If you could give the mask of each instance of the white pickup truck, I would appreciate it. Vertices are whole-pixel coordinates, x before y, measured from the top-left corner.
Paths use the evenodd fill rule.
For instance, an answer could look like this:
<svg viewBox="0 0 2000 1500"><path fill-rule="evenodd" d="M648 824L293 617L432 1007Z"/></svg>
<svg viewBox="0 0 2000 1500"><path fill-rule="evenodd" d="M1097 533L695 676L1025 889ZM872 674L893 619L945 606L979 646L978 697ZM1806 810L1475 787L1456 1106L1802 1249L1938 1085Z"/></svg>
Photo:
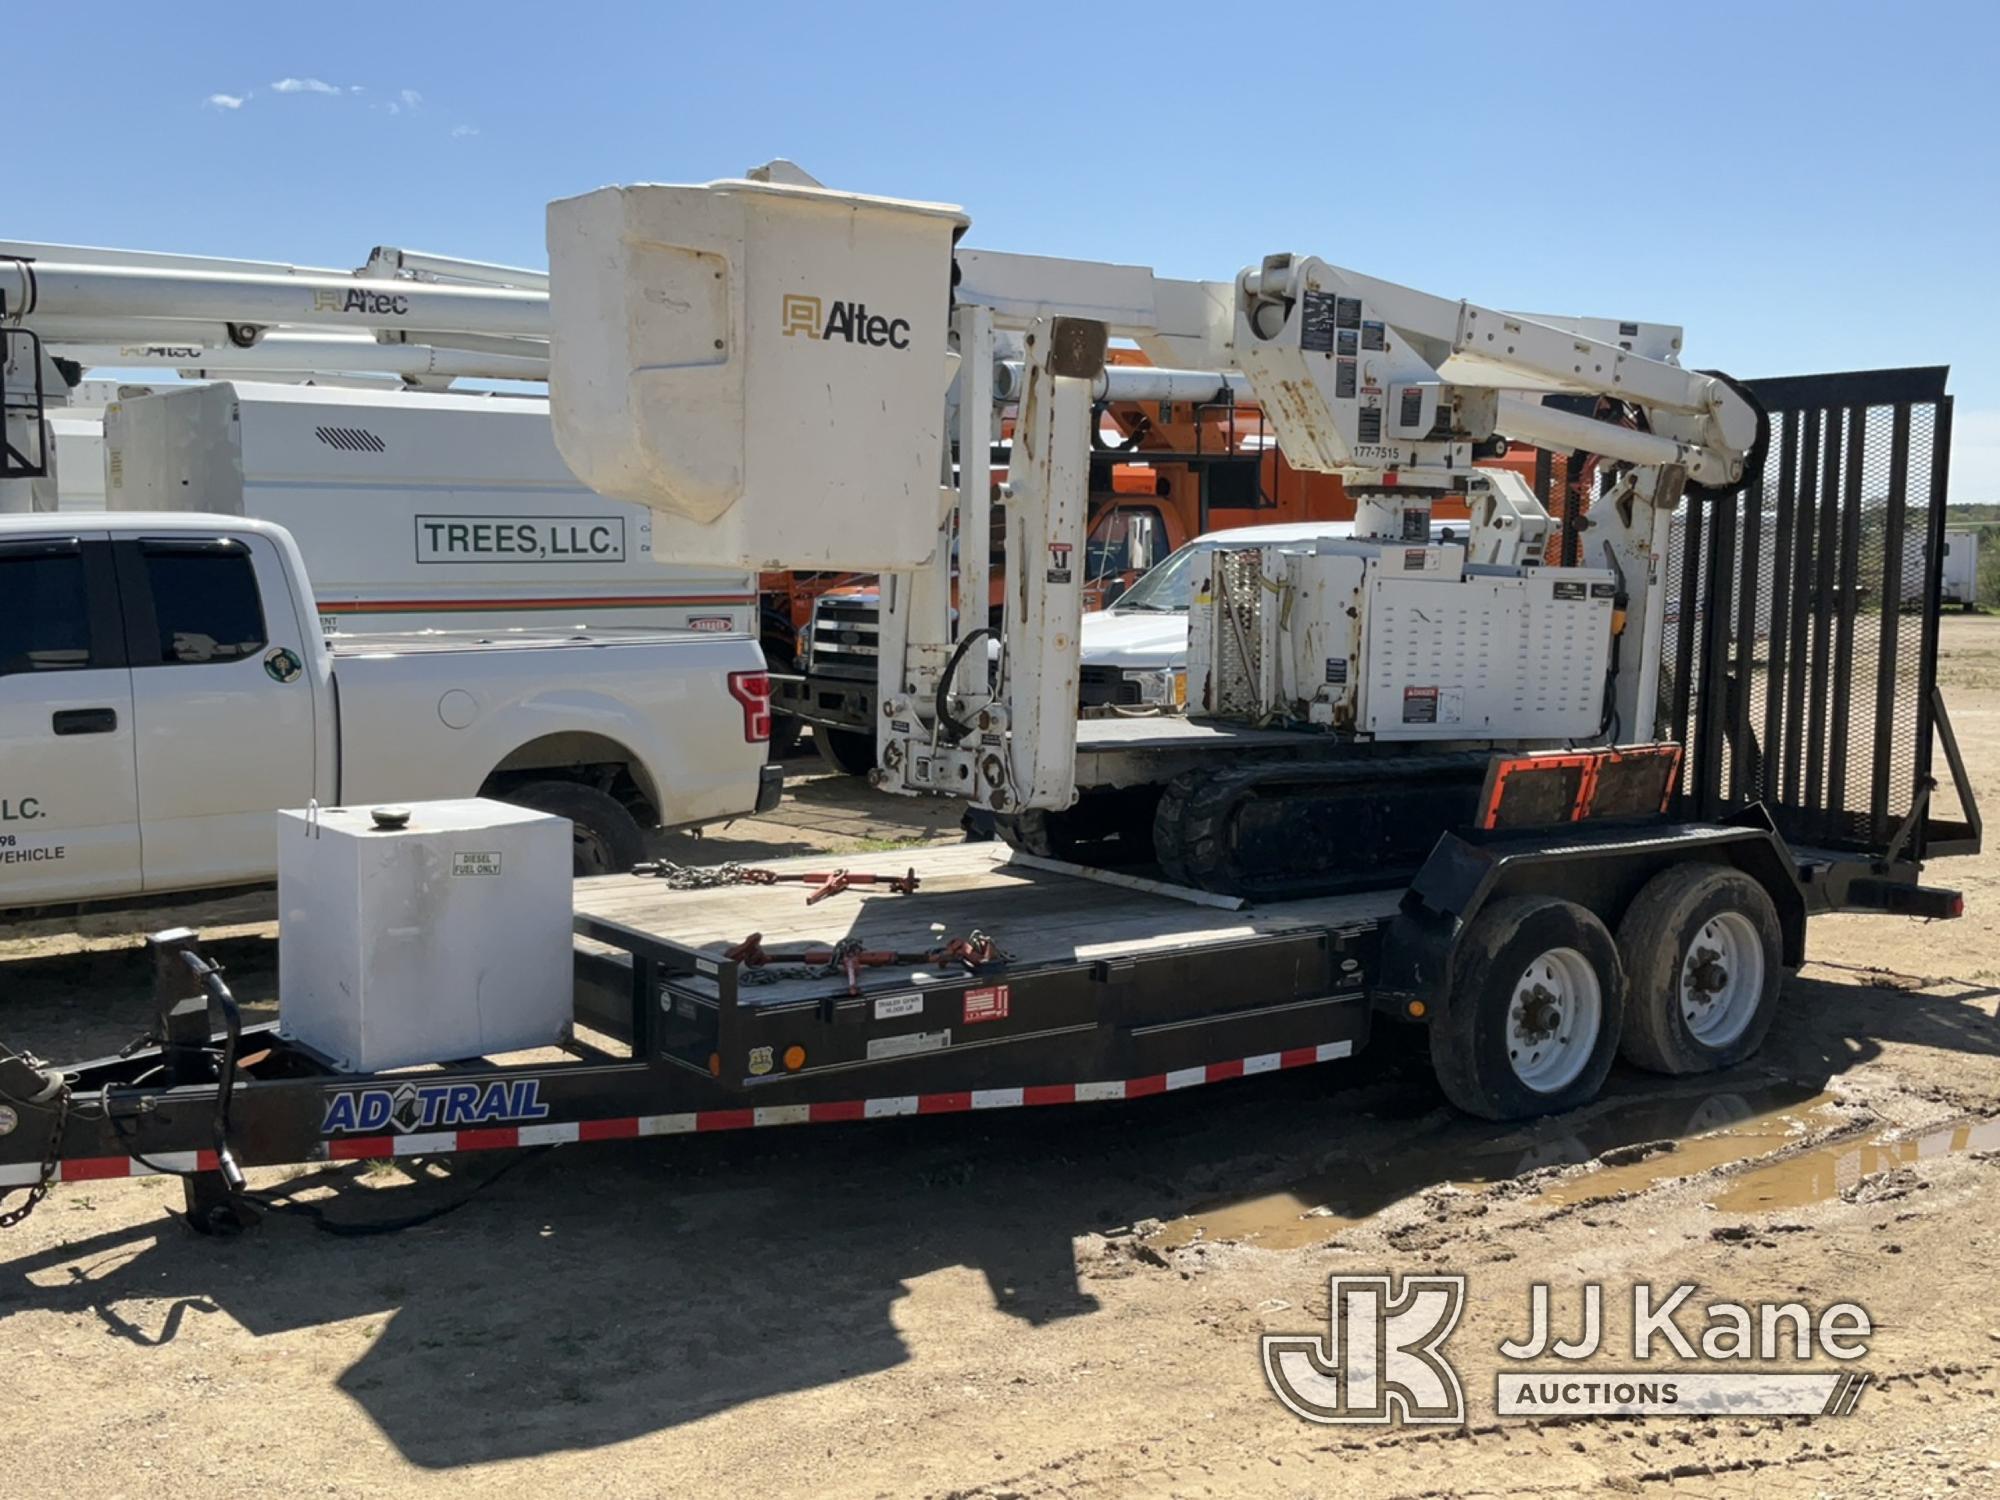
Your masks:
<svg viewBox="0 0 2000 1500"><path fill-rule="evenodd" d="M778 799L780 768L767 764L769 685L759 647L749 637L625 631L483 639L474 634L356 637L329 648L297 546L283 528L253 520L194 514L0 515L0 911L265 882L276 873L276 809L487 795L553 812L573 821L579 873L619 870L641 857L644 826L695 826L769 808Z"/></svg>

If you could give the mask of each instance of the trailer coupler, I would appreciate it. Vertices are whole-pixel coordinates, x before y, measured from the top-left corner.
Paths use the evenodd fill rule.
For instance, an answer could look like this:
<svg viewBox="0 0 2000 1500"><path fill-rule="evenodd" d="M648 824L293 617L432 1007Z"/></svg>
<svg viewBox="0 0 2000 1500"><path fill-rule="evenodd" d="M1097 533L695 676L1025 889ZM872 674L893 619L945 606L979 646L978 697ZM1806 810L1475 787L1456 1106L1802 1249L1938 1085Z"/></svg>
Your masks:
<svg viewBox="0 0 2000 1500"><path fill-rule="evenodd" d="M58 1168L71 1100L69 1081L63 1073L44 1064L40 1060L0 1049L0 1134L11 1133L21 1123L23 1106L34 1109L52 1108L53 1119L37 1180L25 1186L25 1198L13 1207L0 1212L0 1229L12 1228L27 1218L45 1197L58 1176Z"/></svg>

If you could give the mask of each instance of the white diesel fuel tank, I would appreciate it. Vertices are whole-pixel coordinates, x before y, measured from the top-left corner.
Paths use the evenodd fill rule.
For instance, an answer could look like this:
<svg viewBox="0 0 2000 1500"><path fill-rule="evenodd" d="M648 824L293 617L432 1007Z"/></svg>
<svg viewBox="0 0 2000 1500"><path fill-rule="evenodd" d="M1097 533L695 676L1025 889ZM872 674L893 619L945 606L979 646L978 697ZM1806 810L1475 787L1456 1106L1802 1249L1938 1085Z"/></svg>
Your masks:
<svg viewBox="0 0 2000 1500"><path fill-rule="evenodd" d="M340 1070L364 1072L551 1046L562 1037L573 1016L571 830L567 820L484 799L461 799L379 809L337 808L279 812L280 1032L320 1053Z"/></svg>

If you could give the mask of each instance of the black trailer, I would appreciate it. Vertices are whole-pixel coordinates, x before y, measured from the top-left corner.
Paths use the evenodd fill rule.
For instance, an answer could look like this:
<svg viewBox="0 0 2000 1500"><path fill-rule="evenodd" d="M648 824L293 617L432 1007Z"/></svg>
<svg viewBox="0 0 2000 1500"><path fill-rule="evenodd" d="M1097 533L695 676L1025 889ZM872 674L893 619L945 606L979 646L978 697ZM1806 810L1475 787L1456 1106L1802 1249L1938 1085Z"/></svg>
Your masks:
<svg viewBox="0 0 2000 1500"><path fill-rule="evenodd" d="M118 1056L56 1067L0 1054L0 1189L165 1172L184 1175L195 1222L228 1214L248 1166L426 1154L1139 1097L1354 1055L1383 1020L1425 1025L1446 1094L1470 1111L1499 1119L1572 1107L1595 1095L1616 1055L1675 1074L1727 1067L1752 1052L1770 1024L1783 974L1803 961L1809 916L1840 909L1952 918L1960 897L1919 879L1925 859L1978 848L1979 823L1934 678L1949 404L1940 369L1759 383L1775 427L1768 460L1737 495L1687 510L1679 524L1663 685L1666 744L1492 757L1477 826L1442 836L1414 877L1344 894L1256 904L979 844L855 858L841 891L690 875L610 877L577 886L573 1037L563 1049L369 1074L345 1073L271 1026L241 1027L226 986L185 931L154 938L159 1012L152 1036ZM1933 742L1944 749L1957 806L1934 795ZM775 866L798 881L827 859Z"/></svg>

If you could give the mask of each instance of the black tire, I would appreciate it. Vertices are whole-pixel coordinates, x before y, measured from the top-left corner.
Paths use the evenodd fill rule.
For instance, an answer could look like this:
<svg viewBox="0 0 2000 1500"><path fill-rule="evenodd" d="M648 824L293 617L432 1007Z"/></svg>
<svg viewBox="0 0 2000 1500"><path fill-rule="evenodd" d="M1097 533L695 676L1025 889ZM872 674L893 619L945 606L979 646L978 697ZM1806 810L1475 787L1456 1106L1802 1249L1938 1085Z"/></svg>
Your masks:
<svg viewBox="0 0 2000 1500"><path fill-rule="evenodd" d="M1040 857L1074 862L1078 844L1070 832L1069 821L1064 814L1038 809L1031 809L1015 814L994 814L993 819L994 830L1010 848Z"/></svg>
<svg viewBox="0 0 2000 1500"><path fill-rule="evenodd" d="M1164 880L1174 885L1193 886L1197 883L1193 863L1189 858L1192 838L1189 828L1189 803L1205 785L1207 773L1198 770L1181 773L1167 784L1155 809L1152 832L1155 856ZM1204 828L1202 838L1213 838L1213 831ZM1207 853L1208 845L1203 843L1203 852Z"/></svg>
<svg viewBox="0 0 2000 1500"><path fill-rule="evenodd" d="M873 735L859 731L834 729L816 724L813 728L813 738L818 756L828 769L852 776L865 776L876 767L876 747Z"/></svg>
<svg viewBox="0 0 2000 1500"><path fill-rule="evenodd" d="M505 792L498 800L569 819L573 828L573 873L579 877L629 872L644 856L644 834L635 818L621 803L603 791L575 782L549 780L524 783Z"/></svg>
<svg viewBox="0 0 2000 1500"><path fill-rule="evenodd" d="M995 814L995 828L1010 847L1043 857L1100 867L1138 864L1150 861L1154 854L1151 833L1159 790L1151 787L1097 788L1084 791L1076 804L1063 811L1029 810L1016 814Z"/></svg>
<svg viewBox="0 0 2000 1500"><path fill-rule="evenodd" d="M1596 1096L1617 1055L1623 1014L1624 976L1617 946L1602 922L1584 907L1550 896L1517 896L1498 899L1483 909L1457 944L1449 1002L1429 1026L1430 1051L1438 1080L1450 1102L1469 1114L1492 1120L1515 1120L1572 1109ZM1525 1082L1516 1060L1523 1048L1534 1043L1513 1028L1514 1003L1533 963L1564 949L1586 964L1597 989L1598 1032L1575 1075L1544 1088ZM1562 1016L1558 1008L1554 1028L1559 1041Z"/></svg>
<svg viewBox="0 0 2000 1500"><path fill-rule="evenodd" d="M1628 976L1626 1023L1621 1049L1627 1060L1648 1070L1673 1076L1727 1069L1755 1053L1773 1023L1783 979L1781 929L1775 907L1763 886L1735 867L1699 862L1673 866L1653 878L1637 895L1618 926L1618 945ZM1743 962L1732 977L1725 953L1752 950L1761 958L1761 974L1749 974ZM1684 982L1693 983L1695 995L1684 994ZM1694 1021L1687 1014L1690 1003L1697 1009Z"/></svg>

